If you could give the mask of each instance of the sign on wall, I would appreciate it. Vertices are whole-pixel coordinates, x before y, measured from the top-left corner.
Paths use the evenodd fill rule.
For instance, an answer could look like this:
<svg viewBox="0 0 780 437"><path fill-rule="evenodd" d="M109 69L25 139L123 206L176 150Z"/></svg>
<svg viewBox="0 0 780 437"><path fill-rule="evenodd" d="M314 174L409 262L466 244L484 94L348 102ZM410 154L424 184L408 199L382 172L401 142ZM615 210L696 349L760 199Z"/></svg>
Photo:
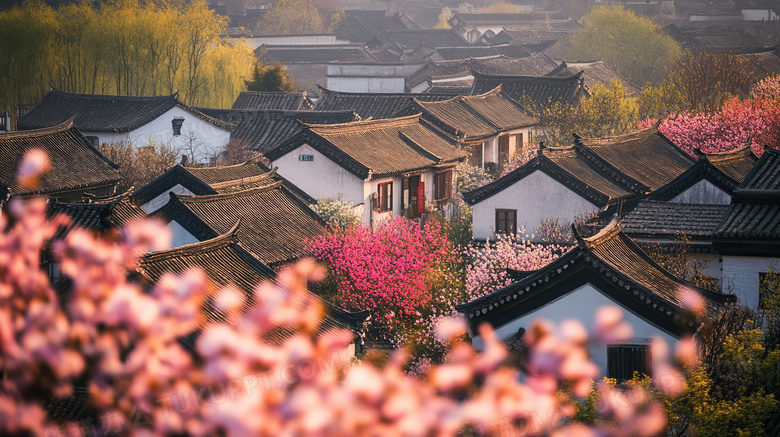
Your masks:
<svg viewBox="0 0 780 437"><path fill-rule="evenodd" d="M313 161L315 155L301 154L298 156L298 160L301 161L306 161L310 162Z"/></svg>

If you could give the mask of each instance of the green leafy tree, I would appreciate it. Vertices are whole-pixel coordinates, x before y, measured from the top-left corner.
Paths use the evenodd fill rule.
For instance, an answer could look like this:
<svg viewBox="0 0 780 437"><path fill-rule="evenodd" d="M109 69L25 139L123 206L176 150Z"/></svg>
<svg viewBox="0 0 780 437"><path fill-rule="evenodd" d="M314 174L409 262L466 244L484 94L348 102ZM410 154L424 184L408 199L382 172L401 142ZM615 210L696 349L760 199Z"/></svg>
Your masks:
<svg viewBox="0 0 780 437"><path fill-rule="evenodd" d="M625 88L620 81L614 79L606 85L596 84L591 91L591 97L577 105L566 104L558 102L545 105L530 99L521 99L520 103L525 106L526 110L537 119L540 132L539 138L549 145L568 145L571 141L571 133L575 132L588 136L606 136L622 134L636 129L638 118L638 104L636 99L627 97Z"/></svg>
<svg viewBox="0 0 780 437"><path fill-rule="evenodd" d="M681 50L674 39L663 33L660 27L649 18L639 16L621 6L615 5L601 5L595 7L582 19L584 27L574 32L571 37L571 46L566 55L570 59L586 60L603 59L605 63L616 70L620 75L633 82L642 85L649 82L659 82L663 77L665 68Z"/></svg>
<svg viewBox="0 0 780 437"><path fill-rule="evenodd" d="M265 91L269 92L282 91L296 91L296 85L294 80L287 75L287 68L277 63L267 66L257 61L254 65L252 74L250 79L244 83L248 91Z"/></svg>

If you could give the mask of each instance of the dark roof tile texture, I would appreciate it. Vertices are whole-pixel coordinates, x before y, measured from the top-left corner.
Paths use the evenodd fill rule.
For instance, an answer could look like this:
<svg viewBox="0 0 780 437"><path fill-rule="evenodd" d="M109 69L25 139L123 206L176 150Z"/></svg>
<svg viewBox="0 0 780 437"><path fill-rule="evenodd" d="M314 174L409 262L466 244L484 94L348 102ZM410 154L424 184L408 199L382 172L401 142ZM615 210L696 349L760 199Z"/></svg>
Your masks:
<svg viewBox="0 0 780 437"><path fill-rule="evenodd" d="M736 296L705 290L674 276L652 260L637 244L623 232L617 222L613 222L592 237L583 238L576 234L577 246L548 265L519 279L511 285L457 307L469 320L472 328L489 320L494 326L500 326L543 306L584 283L594 286L625 308L657 326L677 336L692 334L703 321L714 317L722 310L724 303L736 301ZM687 288L705 298L705 316L697 316L686 309L684 293Z"/></svg>
<svg viewBox="0 0 780 437"><path fill-rule="evenodd" d="M229 131L232 126L210 117L180 102L177 95L146 97L82 94L68 93L52 88L37 105L18 121L18 128L22 130L44 128L60 124L72 119L76 127L83 132L100 132L107 133L132 131L153 121L169 110L177 106L203 120Z"/></svg>
<svg viewBox="0 0 780 437"><path fill-rule="evenodd" d="M463 194L465 199L470 204L475 204L500 192L522 179L537 171L541 171L590 202L599 208L617 203L621 200L629 199L642 192L646 188L641 186L610 168L608 174L592 160L586 157L579 148L573 146L561 148L543 148L535 158L517 169L489 184ZM615 173L615 178L607 175L611 173Z"/></svg>
<svg viewBox="0 0 780 437"><path fill-rule="evenodd" d="M371 64L378 63L378 59L374 56L362 46L325 46L261 46L255 52L258 57L262 59L264 63L279 63L283 64L300 63L312 64L317 63L343 62L352 63L367 63Z"/></svg>
<svg viewBox="0 0 780 437"><path fill-rule="evenodd" d="M585 146L583 151L596 155L622 172L654 190L666 185L689 168L694 165L695 161L654 128L619 136L604 138L581 138L577 140L578 144Z"/></svg>
<svg viewBox="0 0 780 437"><path fill-rule="evenodd" d="M526 114L521 106L502 93L499 87L489 92L478 96L459 96L449 100L436 102L424 102L415 100L415 105L407 111L422 112L425 119L454 135L465 135L465 139L482 139L497 135L502 132L534 125L534 119Z"/></svg>
<svg viewBox="0 0 780 437"><path fill-rule="evenodd" d="M456 162L465 158L466 153L456 148L451 142L421 119L420 115L383 120L364 121L337 125L315 125L309 126L310 133L325 141L328 146L332 146L358 163L365 171L369 171L376 176L398 174L403 172L426 169L439 164Z"/></svg>
<svg viewBox="0 0 780 437"><path fill-rule="evenodd" d="M705 155L711 164L727 176L739 183L743 181L758 159L752 152L749 143L744 146L731 151L719 153L706 153Z"/></svg>
<svg viewBox="0 0 780 437"><path fill-rule="evenodd" d="M680 234L695 238L711 239L715 231L727 212L730 206L722 205L690 204L659 201L643 200L621 222L622 229L630 236L635 237L673 238Z"/></svg>
<svg viewBox="0 0 780 437"><path fill-rule="evenodd" d="M501 55L497 57L471 60L469 64L472 70L485 74L494 75L544 76L558 67L557 63L544 53L539 53L527 57L517 58L512 58Z"/></svg>
<svg viewBox="0 0 780 437"><path fill-rule="evenodd" d="M133 219L145 217L146 213L134 203L129 193L124 193L118 196L86 202L73 203L57 202L47 202L46 216L50 218L61 214L70 218L70 223L66 226L61 227L52 240L62 239L73 229L80 229L101 231L121 227Z"/></svg>
<svg viewBox="0 0 780 437"><path fill-rule="evenodd" d="M242 91L232 105L232 109L287 110L305 110L312 108L312 102L308 98L305 92L266 92Z"/></svg>
<svg viewBox="0 0 780 437"><path fill-rule="evenodd" d="M398 93L352 93L333 91L321 87L321 96L315 107L315 111L354 111L363 119L371 118L378 119L390 118L411 104L413 98L423 101L440 101L452 98L452 94L420 94Z"/></svg>
<svg viewBox="0 0 780 437"><path fill-rule="evenodd" d="M556 103L575 104L586 94L581 82L581 73L573 76L565 77L512 76L506 75L486 75L473 70L474 80L471 92L472 95L482 94L499 86L503 87L502 91L521 104L526 99L543 106Z"/></svg>
<svg viewBox="0 0 780 437"><path fill-rule="evenodd" d="M470 45L468 41L455 31L451 29L388 29L380 34L375 40L383 45L388 46L395 44L403 48L413 49L423 44L430 47L458 47Z"/></svg>
<svg viewBox="0 0 780 437"><path fill-rule="evenodd" d="M716 232L716 238L727 240L750 240L773 245L771 250L775 256L780 252L780 195L780 149L766 148L763 154L745 178L743 182L733 195L731 205L727 215Z"/></svg>
<svg viewBox="0 0 780 437"><path fill-rule="evenodd" d="M310 208L284 187L280 181L268 186L234 193L202 196L188 196L172 195L172 200L161 210L163 216L176 221L191 233L201 240L212 238L227 232L239 221L242 221L237 234L240 244L265 264L274 267L291 262L308 255L305 245L305 240L322 235L325 231L324 223Z"/></svg>
<svg viewBox="0 0 780 437"><path fill-rule="evenodd" d="M479 46L457 47L439 47L435 48L435 53L430 56L435 60L465 60L471 58L480 58L501 55L511 58L525 58L532 54L521 46L511 45L501 45L499 46Z"/></svg>
<svg viewBox="0 0 780 437"><path fill-rule="evenodd" d="M606 85L610 83L613 79L617 79L625 88L628 95L638 95L642 89L622 78L614 71L605 65L603 61L583 62L568 62L564 61L555 69L546 74L550 76L563 77L571 76L583 71L584 83L591 91L596 84Z"/></svg>
<svg viewBox="0 0 780 437"><path fill-rule="evenodd" d="M98 151L73 125L71 121L54 127L49 128L0 134L0 186L4 186L12 195L39 194L54 194L58 192L80 190L86 192L93 189L115 186L121 178L116 165ZM17 184L17 169L26 152L31 149L40 149L48 155L52 168L41 177L39 188L32 190Z"/></svg>
<svg viewBox="0 0 780 437"><path fill-rule="evenodd" d="M253 150L264 153L274 148L282 142L288 139L302 130L300 122L312 124L325 124L344 123L360 119L354 111L296 111L262 110L209 109L203 108L199 110L211 116L236 125L231 134L231 139L244 142Z"/></svg>

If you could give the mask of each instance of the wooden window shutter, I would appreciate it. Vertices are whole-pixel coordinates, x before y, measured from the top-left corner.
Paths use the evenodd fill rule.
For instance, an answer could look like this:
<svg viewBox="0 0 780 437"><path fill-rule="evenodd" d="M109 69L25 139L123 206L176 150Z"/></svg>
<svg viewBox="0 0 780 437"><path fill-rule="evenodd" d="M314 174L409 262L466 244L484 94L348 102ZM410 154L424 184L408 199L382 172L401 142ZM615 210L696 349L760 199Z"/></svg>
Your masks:
<svg viewBox="0 0 780 437"><path fill-rule="evenodd" d="M452 190L452 182L453 170L448 170L445 175L446 181L446 192L445 194L447 199L451 199L453 195Z"/></svg>

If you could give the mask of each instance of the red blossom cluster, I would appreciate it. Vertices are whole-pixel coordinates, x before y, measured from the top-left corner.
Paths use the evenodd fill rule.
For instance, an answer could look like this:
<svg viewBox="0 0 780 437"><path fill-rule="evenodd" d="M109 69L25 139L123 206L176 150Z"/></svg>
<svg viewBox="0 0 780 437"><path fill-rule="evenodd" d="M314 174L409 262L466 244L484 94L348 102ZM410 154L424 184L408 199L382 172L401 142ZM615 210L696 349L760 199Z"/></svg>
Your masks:
<svg viewBox="0 0 780 437"><path fill-rule="evenodd" d="M374 311L375 317L382 324L393 326L403 317L417 314L432 298L432 286L447 264L456 261L452 245L438 222L432 220L421 226L400 216L379 223L374 231L364 226L357 226L346 229L339 229L311 241L309 247L313 255L330 266L338 287L337 301L347 308L359 310L369 309Z"/></svg>

